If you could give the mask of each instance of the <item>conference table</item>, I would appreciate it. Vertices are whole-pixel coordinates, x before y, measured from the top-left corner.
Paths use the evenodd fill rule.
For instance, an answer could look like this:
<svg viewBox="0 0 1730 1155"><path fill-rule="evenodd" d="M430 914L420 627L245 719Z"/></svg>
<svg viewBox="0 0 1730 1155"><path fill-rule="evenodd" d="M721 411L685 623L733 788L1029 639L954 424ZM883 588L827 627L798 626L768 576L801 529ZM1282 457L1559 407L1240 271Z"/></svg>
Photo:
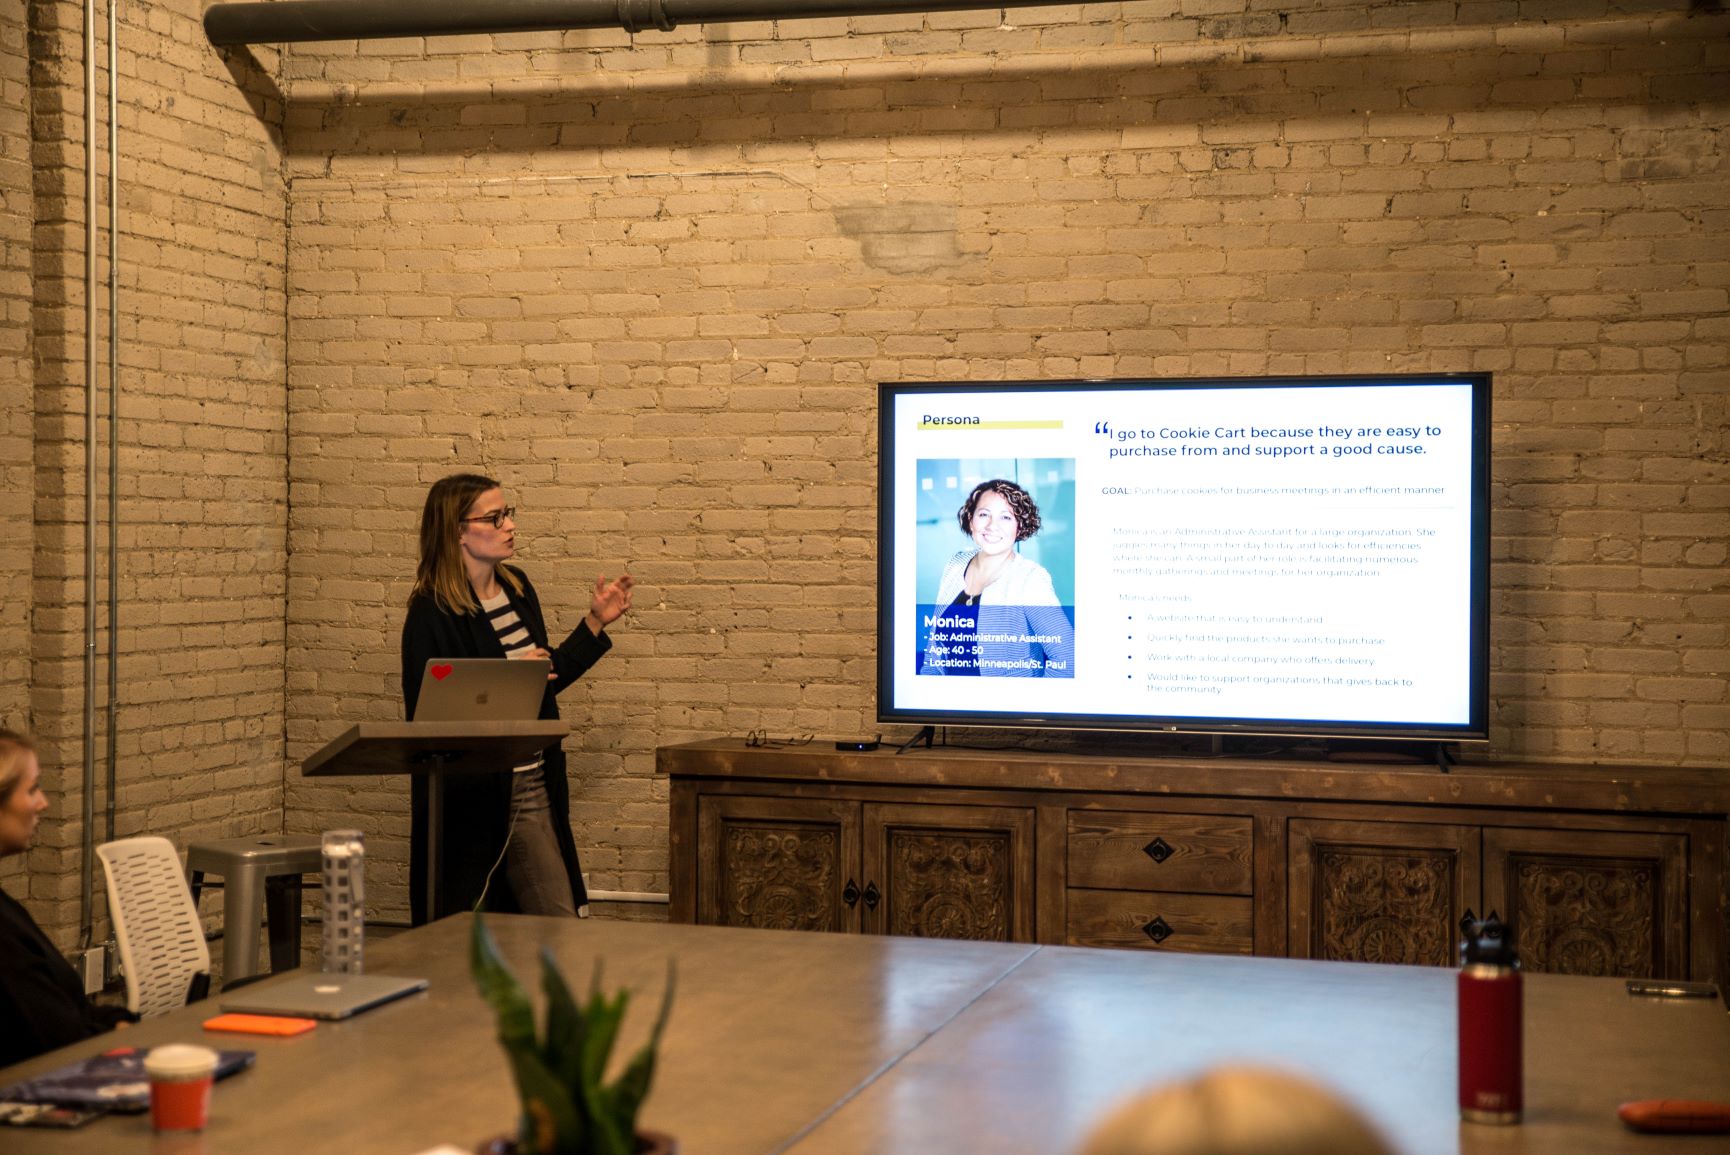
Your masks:
<svg viewBox="0 0 1730 1155"><path fill-rule="evenodd" d="M1499 1152L1660 1154L1730 1149L1730 1139L1634 1135L1614 1117L1621 1101L1662 1097L1730 1100L1730 1021L1719 999L1632 998L1619 980L1543 975L1526 976L1526 1122L1509 1128L1457 1121L1454 971L1427 968L499 915L486 917L506 960L538 998L538 953L549 947L579 993L600 961L605 985L636 990L615 1060L621 1062L647 1037L671 958L678 964L676 998L642 1125L676 1135L683 1155L1072 1152L1101 1114L1129 1093L1227 1062L1272 1065L1309 1074L1361 1108L1406 1155ZM208 1129L199 1134L153 1136L146 1116L109 1116L73 1131L0 1128L0 1148L12 1155L150 1152L154 1155L303 1155L313 1152L413 1155L448 1144L464 1151L515 1128L517 1103L490 1014L468 975L469 914L368 943L369 971L428 978L429 990L291 1039L208 1033L199 1024L219 1008L222 996L0 1072L0 1086L111 1046L188 1042L258 1051L254 1067L216 1086Z"/></svg>

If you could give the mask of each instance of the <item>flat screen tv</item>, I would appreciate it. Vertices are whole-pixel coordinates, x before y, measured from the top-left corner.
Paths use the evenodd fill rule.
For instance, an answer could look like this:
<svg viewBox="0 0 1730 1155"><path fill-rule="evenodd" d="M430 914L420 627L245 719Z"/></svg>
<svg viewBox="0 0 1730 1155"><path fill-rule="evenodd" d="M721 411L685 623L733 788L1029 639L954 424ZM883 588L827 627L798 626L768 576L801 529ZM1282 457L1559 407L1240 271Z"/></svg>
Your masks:
<svg viewBox="0 0 1730 1155"><path fill-rule="evenodd" d="M892 723L1486 741L1487 735L1489 375L1467 375L885 384L880 387L878 719Z"/></svg>

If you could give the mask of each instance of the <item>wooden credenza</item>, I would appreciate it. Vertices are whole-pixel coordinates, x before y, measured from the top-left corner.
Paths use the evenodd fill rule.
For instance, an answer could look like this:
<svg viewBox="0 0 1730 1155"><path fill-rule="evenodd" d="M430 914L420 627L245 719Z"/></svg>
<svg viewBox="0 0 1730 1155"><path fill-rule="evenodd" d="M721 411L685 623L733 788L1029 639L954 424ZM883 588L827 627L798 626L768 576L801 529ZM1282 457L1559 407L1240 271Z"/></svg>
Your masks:
<svg viewBox="0 0 1730 1155"><path fill-rule="evenodd" d="M1420 766L939 748L846 754L821 746L755 747L724 739L660 748L656 761L671 783L671 917L682 922L1453 966L1463 918L1493 910L1512 920L1527 969L1561 973L1722 981L1725 965L1725 861L1730 819L1730 770L1543 764Z"/></svg>

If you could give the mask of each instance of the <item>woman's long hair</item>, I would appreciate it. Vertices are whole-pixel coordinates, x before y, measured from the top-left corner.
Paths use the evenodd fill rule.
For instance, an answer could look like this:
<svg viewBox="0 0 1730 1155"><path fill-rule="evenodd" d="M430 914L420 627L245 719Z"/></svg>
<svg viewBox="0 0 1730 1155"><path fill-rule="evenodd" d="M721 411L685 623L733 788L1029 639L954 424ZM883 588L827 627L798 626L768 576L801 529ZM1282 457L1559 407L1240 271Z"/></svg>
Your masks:
<svg viewBox="0 0 1730 1155"><path fill-rule="evenodd" d="M469 581L462 557L460 542L464 517L482 493L502 487L498 481L480 474L464 473L441 478L429 490L423 511L419 537L419 562L410 600L423 596L430 597L446 612L463 614L478 613L480 607ZM500 579L512 592L521 593L521 583L507 566L499 565L495 571Z"/></svg>

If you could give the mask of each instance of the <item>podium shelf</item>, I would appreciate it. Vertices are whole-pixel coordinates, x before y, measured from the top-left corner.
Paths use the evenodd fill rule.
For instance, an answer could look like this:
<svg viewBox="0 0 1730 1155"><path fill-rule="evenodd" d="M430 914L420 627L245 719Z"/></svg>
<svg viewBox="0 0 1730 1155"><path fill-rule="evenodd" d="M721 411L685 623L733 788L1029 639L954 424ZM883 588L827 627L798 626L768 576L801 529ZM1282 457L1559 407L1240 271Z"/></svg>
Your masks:
<svg viewBox="0 0 1730 1155"><path fill-rule="evenodd" d="M558 743L570 731L569 722L556 720L465 722L359 722L301 763L304 776L341 776L495 772L532 759L539 752Z"/></svg>

